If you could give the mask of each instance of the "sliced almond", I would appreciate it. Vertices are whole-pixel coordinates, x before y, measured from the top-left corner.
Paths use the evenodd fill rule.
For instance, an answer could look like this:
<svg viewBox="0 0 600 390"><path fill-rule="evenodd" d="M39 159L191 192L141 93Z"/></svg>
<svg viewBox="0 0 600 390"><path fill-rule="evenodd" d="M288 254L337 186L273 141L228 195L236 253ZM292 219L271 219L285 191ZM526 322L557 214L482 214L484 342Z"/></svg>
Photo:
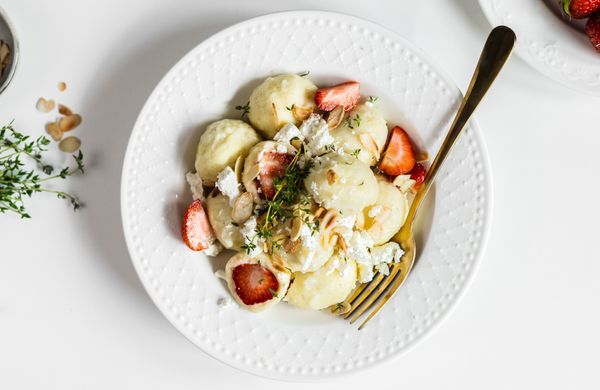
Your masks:
<svg viewBox="0 0 600 390"><path fill-rule="evenodd" d="M284 249L286 253L291 253L291 254L295 253L300 249L301 245L300 241L298 240L292 240L291 238L286 240L283 246L283 250Z"/></svg>
<svg viewBox="0 0 600 390"><path fill-rule="evenodd" d="M263 242L263 252L267 253L271 253L270 249L271 249L268 244L267 242Z"/></svg>
<svg viewBox="0 0 600 390"><path fill-rule="evenodd" d="M300 237L301 229L304 223L303 222L301 218L297 217L294 217L292 221L292 225L291 229L290 238L293 241L297 241Z"/></svg>
<svg viewBox="0 0 600 390"><path fill-rule="evenodd" d="M254 206L252 194L248 192L244 192L236 199L233 205L231 213L231 217L234 222L238 224L244 223L252 214Z"/></svg>
<svg viewBox="0 0 600 390"><path fill-rule="evenodd" d="M10 49L8 45L2 41L0 39L0 75L2 74L3 68L4 65L8 64L8 63L10 56Z"/></svg>
<svg viewBox="0 0 600 390"><path fill-rule="evenodd" d="M58 141L62 138L63 133L56 122L50 122L46 124L46 132L50 135L53 140Z"/></svg>
<svg viewBox="0 0 600 390"><path fill-rule="evenodd" d="M80 115L78 114L71 114L73 115L69 115L62 117L59 121L59 126L63 132L72 130L78 126L79 126L82 120Z"/></svg>
<svg viewBox="0 0 600 390"><path fill-rule="evenodd" d="M341 234L337 234L338 239L337 240L337 241L339 245L342 250L342 251L346 252L348 248L347 249L347 244L344 238Z"/></svg>
<svg viewBox="0 0 600 390"><path fill-rule="evenodd" d="M302 140L295 138L296 139L292 139L290 142L293 147L299 150L301 150L300 149L302 145Z"/></svg>
<svg viewBox="0 0 600 390"><path fill-rule="evenodd" d="M59 91L63 92L64 91L68 88L67 87L66 83L61 81L60 83L59 81L58 87Z"/></svg>
<svg viewBox="0 0 600 390"><path fill-rule="evenodd" d="M325 208L321 207L319 207L314 213L314 217L317 218L319 218L325 210Z"/></svg>
<svg viewBox="0 0 600 390"><path fill-rule="evenodd" d="M73 114L72 110L68 107L62 104L59 104L58 106L58 110L61 115L68 116Z"/></svg>
<svg viewBox="0 0 600 390"><path fill-rule="evenodd" d="M349 229L345 226L335 226L332 230L333 233L340 234L344 234L348 233Z"/></svg>
<svg viewBox="0 0 600 390"><path fill-rule="evenodd" d="M321 231L329 231L335 223L337 219L337 213L334 209L329 209L325 214L321 220L320 225Z"/></svg>
<svg viewBox="0 0 600 390"><path fill-rule="evenodd" d="M294 105L291 110L292 114L295 119L299 121L303 121L307 119L313 112L313 108L311 107L299 107Z"/></svg>
<svg viewBox="0 0 600 390"><path fill-rule="evenodd" d="M249 176L249 180L253 180L259 176L260 172L260 167L258 163L256 163L250 167L249 170L248 174Z"/></svg>
<svg viewBox="0 0 600 390"><path fill-rule="evenodd" d="M36 105L36 109L41 112L46 113L47 113L54 109L55 105L55 104L54 100L50 99L48 100L44 99L46 98L40 97L37 102Z"/></svg>
<svg viewBox="0 0 600 390"><path fill-rule="evenodd" d="M329 185L332 185L336 183L338 178L337 173L332 169L328 169L327 173L326 174L327 180Z"/></svg>
<svg viewBox="0 0 600 390"><path fill-rule="evenodd" d="M429 161L429 154L425 151L421 152L417 152L415 158L417 162L421 163Z"/></svg>
<svg viewBox="0 0 600 390"><path fill-rule="evenodd" d="M67 153L72 153L79 149L81 145L81 140L78 138L74 136L69 136L71 137L64 138L59 144L59 149L64 152Z"/></svg>
<svg viewBox="0 0 600 390"><path fill-rule="evenodd" d="M344 107L342 106L338 106L328 114L327 120L327 124L330 129L334 129L338 127L341 123L343 121L344 115Z"/></svg>
<svg viewBox="0 0 600 390"><path fill-rule="evenodd" d="M360 143L377 159L379 159L379 149L374 139L371 134L367 133L363 133L359 135Z"/></svg>
<svg viewBox="0 0 600 390"><path fill-rule="evenodd" d="M238 183L241 183L242 181L243 161L243 160L242 156L238 156L238 157L235 162L234 168L234 172L236 176Z"/></svg>

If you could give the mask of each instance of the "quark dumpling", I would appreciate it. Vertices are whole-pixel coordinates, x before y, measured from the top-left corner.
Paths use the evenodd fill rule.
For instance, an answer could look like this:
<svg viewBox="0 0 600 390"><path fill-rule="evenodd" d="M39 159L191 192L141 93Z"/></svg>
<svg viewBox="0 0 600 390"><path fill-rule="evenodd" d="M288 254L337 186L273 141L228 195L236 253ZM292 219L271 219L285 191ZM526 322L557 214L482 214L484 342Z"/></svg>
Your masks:
<svg viewBox="0 0 600 390"><path fill-rule="evenodd" d="M387 139L388 133L386 122L378 109L371 104L367 105L361 104L345 115L345 120L336 128L329 132L335 140L336 146L342 148L347 153L352 153L359 150L358 159L372 167L376 164L385 145Z"/></svg>
<svg viewBox="0 0 600 390"><path fill-rule="evenodd" d="M314 272L306 273L294 273L294 279L289 289L285 299L287 302L295 306L315 310L320 310L345 300L354 288L357 280L357 269L356 262L350 259L346 259L336 254L322 267Z"/></svg>
<svg viewBox="0 0 600 390"><path fill-rule="evenodd" d="M236 160L240 156L245 156L253 145L259 142L260 138L256 131L248 124L240 120L225 119L210 124L202 135L198 144L195 163L195 168L198 174L202 179L204 184L211 186L216 182L217 176L224 168L228 166L233 168Z"/></svg>
<svg viewBox="0 0 600 390"><path fill-rule="evenodd" d="M243 307L251 311L258 312L267 309L280 301L286 294L290 283L291 275L289 271L282 266L272 261L271 257L263 253L255 257L251 257L243 253L238 253L229 259L225 267L225 275L229 290L236 301Z"/></svg>
<svg viewBox="0 0 600 390"><path fill-rule="evenodd" d="M390 240L400 229L404 223L408 212L408 202L405 194L400 191L394 184L382 177L378 177L379 196L374 204L364 209L363 214L363 224L362 228L366 230L375 245L380 245Z"/></svg>
<svg viewBox="0 0 600 390"><path fill-rule="evenodd" d="M230 205L229 198L220 193L217 193L213 196L212 194L207 197L206 202L207 213L209 221L218 240L226 249L234 249L239 250L244 243L244 241L238 227L233 225L232 216L232 209Z"/></svg>
<svg viewBox="0 0 600 390"><path fill-rule="evenodd" d="M304 182L306 189L316 202L328 209L337 209L344 215L356 215L366 207L375 203L379 192L376 178L368 165L354 157L333 152L318 158Z"/></svg>
<svg viewBox="0 0 600 390"><path fill-rule="evenodd" d="M314 271L322 267L332 255L335 247L336 240L336 236L324 235L317 231L313 232L305 223L300 230L300 236L298 239L298 245L292 249L285 247L275 250L274 256L282 261L284 265L293 272L309 272Z"/></svg>
<svg viewBox="0 0 600 390"><path fill-rule="evenodd" d="M299 125L301 121L293 115L292 107L317 110L314 101L314 96L317 88L309 79L293 74L284 74L279 76L270 77L263 81L252 93L249 99L249 110L248 117L252 125L263 134L264 138L272 138L284 123L292 123Z"/></svg>

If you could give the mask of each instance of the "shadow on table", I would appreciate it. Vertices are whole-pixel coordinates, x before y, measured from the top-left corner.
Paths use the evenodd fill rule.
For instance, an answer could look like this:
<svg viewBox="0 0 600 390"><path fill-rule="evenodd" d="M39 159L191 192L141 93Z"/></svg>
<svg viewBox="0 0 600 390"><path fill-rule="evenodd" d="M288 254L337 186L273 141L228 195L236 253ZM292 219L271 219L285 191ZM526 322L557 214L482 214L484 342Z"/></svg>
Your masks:
<svg viewBox="0 0 600 390"><path fill-rule="evenodd" d="M82 127L82 136L88 169L78 191L86 206L81 215L90 240L89 248L98 252L118 279L137 293L138 298L146 299L146 295L130 260L122 230L120 207L120 185L122 164L128 140L136 119L146 99L164 74L186 53L203 40L220 30L244 18L238 15L235 19L221 15L216 19L222 23L211 23L211 16L203 15L201 20L209 22L184 25L174 25L172 31L157 38L145 39L144 43L135 47L127 43L128 36L123 37L124 45L130 50L118 50L128 54L111 57L99 66L97 87L89 93L82 107L85 123ZM145 21L146 25L138 26L131 30L137 36L148 30L151 21Z"/></svg>

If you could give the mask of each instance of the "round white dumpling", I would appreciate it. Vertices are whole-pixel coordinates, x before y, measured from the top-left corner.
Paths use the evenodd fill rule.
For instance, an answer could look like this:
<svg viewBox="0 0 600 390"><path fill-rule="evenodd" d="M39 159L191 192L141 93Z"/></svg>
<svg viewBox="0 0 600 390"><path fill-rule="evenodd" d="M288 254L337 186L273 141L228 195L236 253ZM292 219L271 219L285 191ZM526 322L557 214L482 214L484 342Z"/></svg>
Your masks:
<svg viewBox="0 0 600 390"><path fill-rule="evenodd" d="M322 267L333 254L336 241L336 237L322 234L318 231L313 231L305 223L300 230L300 236L294 245L287 245L274 251L274 256L282 261L283 264L293 272L309 272L314 271Z"/></svg>
<svg viewBox="0 0 600 390"><path fill-rule="evenodd" d="M309 79L293 74L284 74L279 76L270 77L263 81L252 93L249 100L249 110L248 117L252 125L263 134L264 137L271 139L277 132L284 123L293 123L297 125L301 124L301 118L293 114L299 109L316 110L316 106L314 102L314 98L317 88ZM297 110L292 110L293 106Z"/></svg>
<svg viewBox="0 0 600 390"><path fill-rule="evenodd" d="M388 131L386 122L379 110L371 104L367 105L361 104L351 111L346 113L345 120L336 128L330 131L335 141L335 145L342 148L347 153L355 153L358 159L371 166L374 166L378 160L387 140Z"/></svg>
<svg viewBox="0 0 600 390"><path fill-rule="evenodd" d="M328 209L337 209L344 215L356 215L366 207L376 202L379 193L375 176L367 164L351 156L334 153L330 153L319 158L303 183L307 190L317 203Z"/></svg>
<svg viewBox="0 0 600 390"><path fill-rule="evenodd" d="M266 309L281 301L286 294L290 283L291 273L281 265L272 261L271 257L263 253L255 257L251 257L243 253L238 253L229 259L225 267L225 276L230 292L239 305L253 312L258 312Z"/></svg>
<svg viewBox="0 0 600 390"><path fill-rule="evenodd" d="M257 132L248 124L240 120L225 119L210 124L202 135L198 144L195 163L195 168L198 174L202 179L205 185L213 186L216 181L218 174L227 166L233 168L236 160L239 156L245 156L253 145L259 142L260 138Z"/></svg>
<svg viewBox="0 0 600 390"><path fill-rule="evenodd" d="M218 240L227 249L234 249L239 250L244 243L243 238L238 228L233 225L232 214L232 209L229 203L229 198L220 193L208 195L206 202L207 212L209 221Z"/></svg>
<svg viewBox="0 0 600 390"><path fill-rule="evenodd" d="M294 278L285 299L289 303L298 307L315 310L323 309L345 300L353 290L356 284L357 278L357 270L356 261L349 259L345 259L339 255L335 255L321 268L314 272L306 273L293 273Z"/></svg>
<svg viewBox="0 0 600 390"><path fill-rule="evenodd" d="M375 245L380 245L389 241L400 229L404 223L408 212L408 201L405 194L400 191L397 187L383 177L378 177L379 196L374 204L364 209L362 217L364 222L362 228L366 230Z"/></svg>

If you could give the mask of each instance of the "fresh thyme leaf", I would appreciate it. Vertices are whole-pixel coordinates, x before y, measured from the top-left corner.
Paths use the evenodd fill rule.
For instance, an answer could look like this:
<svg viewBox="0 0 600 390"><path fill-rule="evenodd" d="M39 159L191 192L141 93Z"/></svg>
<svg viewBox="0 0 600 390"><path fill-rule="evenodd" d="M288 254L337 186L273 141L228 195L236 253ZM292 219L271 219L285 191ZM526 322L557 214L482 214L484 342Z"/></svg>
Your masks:
<svg viewBox="0 0 600 390"><path fill-rule="evenodd" d="M288 111L292 111L294 109L295 105L295 104L290 105L292 106L286 106L286 108Z"/></svg>
<svg viewBox="0 0 600 390"><path fill-rule="evenodd" d="M242 119L243 118L250 112L249 100L245 105L239 105L235 107L235 109L242 112L241 115Z"/></svg>
<svg viewBox="0 0 600 390"><path fill-rule="evenodd" d="M271 294L273 298L277 298L278 296L277 292L274 289L270 288L268 289Z"/></svg>
<svg viewBox="0 0 600 390"><path fill-rule="evenodd" d="M304 77L310 74L310 71L306 70L306 71L300 72L297 74L301 77Z"/></svg>
<svg viewBox="0 0 600 390"><path fill-rule="evenodd" d="M369 96L367 100L370 103L375 103L379 98L376 96Z"/></svg>
<svg viewBox="0 0 600 390"><path fill-rule="evenodd" d="M52 193L59 198L69 200L74 210L80 209L81 203L77 197L66 192L45 188L42 183L56 179L64 179L79 172L84 173L83 154L80 150L77 155L73 155L76 165L75 167L66 167L60 170L59 174L52 175L54 168L43 161L43 155L51 141L45 137L41 136L34 140L30 140L30 137L16 131L11 123L0 128L0 213L13 212L18 214L22 218L31 218L30 214L26 211L25 199L41 192ZM27 165L27 160L33 161L41 172L36 169L30 169ZM41 178L40 174L46 175Z"/></svg>
<svg viewBox="0 0 600 390"><path fill-rule="evenodd" d="M355 127L359 127L361 123L361 119L359 114L357 114L353 117L347 117L344 121L345 125L347 125L350 129L354 129Z"/></svg>
<svg viewBox="0 0 600 390"><path fill-rule="evenodd" d="M240 247L245 250L248 255L253 252L256 248L257 247L255 242L253 241L255 240L251 240L246 236L244 236L246 243Z"/></svg>
<svg viewBox="0 0 600 390"><path fill-rule="evenodd" d="M359 155L361 151L361 149L356 149L351 153L351 157L352 156L356 158L358 158Z"/></svg>

